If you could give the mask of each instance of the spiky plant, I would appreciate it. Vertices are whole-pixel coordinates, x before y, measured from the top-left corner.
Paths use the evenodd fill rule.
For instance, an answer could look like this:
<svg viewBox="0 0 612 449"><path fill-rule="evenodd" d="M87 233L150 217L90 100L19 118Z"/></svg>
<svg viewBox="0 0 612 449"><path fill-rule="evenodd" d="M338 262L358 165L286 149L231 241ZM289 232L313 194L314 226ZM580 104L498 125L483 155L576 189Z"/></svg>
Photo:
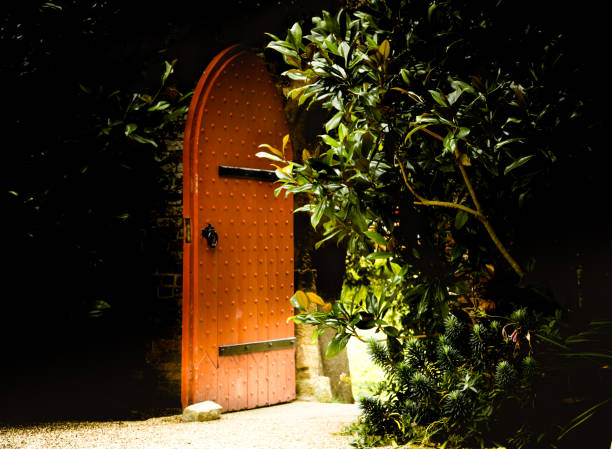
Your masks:
<svg viewBox="0 0 612 449"><path fill-rule="evenodd" d="M429 402L434 394L434 385L430 378L421 372L417 371L412 376L409 383L409 395L413 400L425 403Z"/></svg>
<svg viewBox="0 0 612 449"><path fill-rule="evenodd" d="M528 384L532 383L536 376L537 368L536 362L534 358L530 356L527 356L522 360L521 365L522 377L524 381Z"/></svg>
<svg viewBox="0 0 612 449"><path fill-rule="evenodd" d="M502 337L502 326L500 322L496 320L492 320L490 323L486 333L486 337L487 345L491 346L495 346L501 341Z"/></svg>
<svg viewBox="0 0 612 449"><path fill-rule="evenodd" d="M462 421L469 415L469 401L464 391L460 390L453 390L444 398L442 406L444 415L455 421Z"/></svg>
<svg viewBox="0 0 612 449"><path fill-rule="evenodd" d="M406 413L414 418L418 416L422 411L422 407L416 402L411 400L407 400L404 404L404 406Z"/></svg>
<svg viewBox="0 0 612 449"><path fill-rule="evenodd" d="M386 347L384 343L378 340L372 338L368 340L368 347L367 349L372 361L378 366L388 370L391 361L390 361Z"/></svg>
<svg viewBox="0 0 612 449"><path fill-rule="evenodd" d="M374 433L380 432L384 433L387 422L387 408L385 403L377 397L369 397L367 396L360 399L359 406L361 413L361 418L367 425L371 427Z"/></svg>
<svg viewBox="0 0 612 449"><path fill-rule="evenodd" d="M522 308L514 311L510 316L510 321L514 322L517 326L522 328L526 328L530 327L532 321L530 316L526 308Z"/></svg>
<svg viewBox="0 0 612 449"><path fill-rule="evenodd" d="M439 364L442 369L449 371L454 371L461 362L462 358L458 350L452 345L447 343L444 337L440 337L437 347L436 353Z"/></svg>
<svg viewBox="0 0 612 449"><path fill-rule="evenodd" d="M485 354L486 348L486 330L484 326L478 323L472 327L470 334L470 340L469 338L471 353L474 361L484 361Z"/></svg>
<svg viewBox="0 0 612 449"><path fill-rule="evenodd" d="M517 385L518 375L516 370L509 361L504 360L498 363L496 368L495 379L495 383L496 387L504 391L510 391L515 389Z"/></svg>
<svg viewBox="0 0 612 449"><path fill-rule="evenodd" d="M461 345L465 339L467 332L467 327L465 324L458 320L456 316L449 314L444 321L444 330L445 328L444 336L447 341L451 344L457 346Z"/></svg>
<svg viewBox="0 0 612 449"><path fill-rule="evenodd" d="M396 373L399 390L403 392L409 388L409 384L412 377L416 370L410 365L406 363L402 363L397 366Z"/></svg>
<svg viewBox="0 0 612 449"><path fill-rule="evenodd" d="M427 357L426 353L425 346L420 339L415 338L408 340L405 346L404 353L405 359L407 363L416 368L424 368L427 361Z"/></svg>

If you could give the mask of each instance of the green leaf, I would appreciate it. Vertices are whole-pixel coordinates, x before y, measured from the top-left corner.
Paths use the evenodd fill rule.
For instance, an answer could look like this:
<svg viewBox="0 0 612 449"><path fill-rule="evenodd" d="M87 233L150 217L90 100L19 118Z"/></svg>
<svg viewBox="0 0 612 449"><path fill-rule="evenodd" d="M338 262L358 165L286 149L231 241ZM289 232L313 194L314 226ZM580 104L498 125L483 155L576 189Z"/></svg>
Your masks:
<svg viewBox="0 0 612 449"><path fill-rule="evenodd" d="M311 204L307 204L296 209L292 212L296 213L301 212L313 212L316 207L315 205Z"/></svg>
<svg viewBox="0 0 612 449"><path fill-rule="evenodd" d="M451 80L451 86L456 90L466 91L472 94L476 94L476 90L469 84L462 81L457 80L453 80L452 82Z"/></svg>
<svg viewBox="0 0 612 449"><path fill-rule="evenodd" d="M275 41L281 41L281 39L275 35L272 34L268 32L263 33L268 36Z"/></svg>
<svg viewBox="0 0 612 449"><path fill-rule="evenodd" d="M343 115L343 111L339 111L325 124L325 128L326 132L329 132L337 127L340 123L342 119ZM338 146L337 142L334 146Z"/></svg>
<svg viewBox="0 0 612 449"><path fill-rule="evenodd" d="M279 169L275 169L275 173L276 175L280 180L284 180L289 181L292 179L291 176L287 175L283 170Z"/></svg>
<svg viewBox="0 0 612 449"><path fill-rule="evenodd" d="M332 35L329 35L323 42L323 48L327 49L328 50L332 53L336 55L340 55L339 54L338 48L334 39Z"/></svg>
<svg viewBox="0 0 612 449"><path fill-rule="evenodd" d="M382 328L383 332L388 335L394 337L398 337L399 333L398 329L393 326L389 326L391 325L387 326L383 326Z"/></svg>
<svg viewBox="0 0 612 449"><path fill-rule="evenodd" d="M359 329L366 330L374 328L376 324L374 320L360 320L355 326Z"/></svg>
<svg viewBox="0 0 612 449"><path fill-rule="evenodd" d="M381 236L378 232L372 231L365 231L364 234L371 240L377 244L382 246L386 246L387 242L382 235Z"/></svg>
<svg viewBox="0 0 612 449"><path fill-rule="evenodd" d="M325 242L333 238L338 235L341 231L342 230L337 230L324 237L323 239L315 243L315 249L319 249Z"/></svg>
<svg viewBox="0 0 612 449"><path fill-rule="evenodd" d="M383 59L384 60L385 60L389 57L390 53L390 44L388 40L384 40L380 45L378 49L378 52L382 55Z"/></svg>
<svg viewBox="0 0 612 449"><path fill-rule="evenodd" d="M429 90L429 92L435 101L444 107L448 107L449 106L447 102L442 93L434 90Z"/></svg>
<svg viewBox="0 0 612 449"><path fill-rule="evenodd" d="M366 220L365 219L358 207L351 207L350 209L349 216L354 227L355 227L360 231L365 231L367 228Z"/></svg>
<svg viewBox="0 0 612 449"><path fill-rule="evenodd" d="M302 30L299 24L299 23L296 22L289 31L289 33L296 47L299 47L301 43L302 39Z"/></svg>
<svg viewBox="0 0 612 449"><path fill-rule="evenodd" d="M308 80L308 76L303 71L296 69L292 69L282 73L282 75L287 77L293 80L303 81L307 81Z"/></svg>
<svg viewBox="0 0 612 449"><path fill-rule="evenodd" d="M170 104L166 101L159 101L154 105L148 108L147 110L151 112L160 110L164 110L170 107Z"/></svg>
<svg viewBox="0 0 612 449"><path fill-rule="evenodd" d="M125 131L125 135L128 136L134 131L137 129L137 124L131 123L127 124L126 123Z"/></svg>
<svg viewBox="0 0 612 449"><path fill-rule="evenodd" d="M509 165L504 169L504 175L506 175L511 171L523 165L527 162L534 157L534 155L530 155L519 159L515 161Z"/></svg>
<svg viewBox="0 0 612 449"><path fill-rule="evenodd" d="M506 121L502 126L502 128L503 128L510 123L521 123L522 121L523 120L513 117L509 117Z"/></svg>
<svg viewBox="0 0 612 449"><path fill-rule="evenodd" d="M111 308L111 305L105 301L101 300L94 300L90 310L88 314L92 317L97 317L101 316L104 312L106 310Z"/></svg>
<svg viewBox="0 0 612 449"><path fill-rule="evenodd" d="M347 128L344 124L340 123L338 129L338 137L340 142L344 141L344 140L348 133L348 129Z"/></svg>
<svg viewBox="0 0 612 449"><path fill-rule="evenodd" d="M349 186L359 188L360 186L362 187L366 187L370 185L371 183L370 179L368 177L361 173L356 173L358 174L352 176L346 181Z"/></svg>
<svg viewBox="0 0 612 449"><path fill-rule="evenodd" d="M345 347L350 339L351 335L346 333L338 333L330 340L325 356L327 358L333 357L342 351Z"/></svg>
<svg viewBox="0 0 612 449"><path fill-rule="evenodd" d="M337 147L340 146L339 142L335 140L335 139L328 135L322 135L321 137L324 142L328 145L333 147Z"/></svg>
<svg viewBox="0 0 612 449"><path fill-rule="evenodd" d="M517 142L523 142L523 139L521 138L511 138L497 143L494 147L494 150L496 150L510 143Z"/></svg>
<svg viewBox="0 0 612 449"><path fill-rule="evenodd" d="M300 96L298 101L298 105L302 105L306 100L314 96L315 96L316 92L315 91L311 91L309 92L303 91L302 95Z"/></svg>
<svg viewBox="0 0 612 449"><path fill-rule="evenodd" d="M461 229L464 226L467 221L469 216L467 212L463 211L459 210L461 211L458 211L455 218L454 225L457 230Z"/></svg>
<svg viewBox="0 0 612 449"><path fill-rule="evenodd" d="M611 397L600 402L583 412L579 415L572 419L568 425L564 430L557 438L557 440L561 440L567 433L581 424L585 421L592 417L596 409L612 401Z"/></svg>
<svg viewBox="0 0 612 449"><path fill-rule="evenodd" d="M428 21L431 22L432 16L434 12L438 5L434 2L431 2L433 3L429 6L427 14Z"/></svg>
<svg viewBox="0 0 612 449"><path fill-rule="evenodd" d="M51 2L45 2L42 6L42 8L45 8L52 9L60 11L63 9L62 6L55 4Z"/></svg>
<svg viewBox="0 0 612 449"><path fill-rule="evenodd" d="M284 160L277 156L273 154L265 152L258 152L257 154L256 152L256 157L260 158L264 158L269 159L275 161L281 162L285 162ZM264 145L266 144L261 144Z"/></svg>
<svg viewBox="0 0 612 449"><path fill-rule="evenodd" d="M450 131L449 132L445 137L443 141L443 146L446 150L447 153L453 154L455 149L456 143L456 139L454 135L454 132Z"/></svg>
<svg viewBox="0 0 612 449"><path fill-rule="evenodd" d="M267 48L270 48L277 51L282 54L293 58L298 58L298 53L287 44L282 41L275 41L273 42L268 43Z"/></svg>
<svg viewBox="0 0 612 449"><path fill-rule="evenodd" d="M388 259L393 258L394 254L389 252L377 251L379 252L374 252L367 255L366 259L370 260L379 259Z"/></svg>
<svg viewBox="0 0 612 449"><path fill-rule="evenodd" d="M173 71L173 64L169 63L170 62L165 61L165 70L163 75L162 76L162 85L164 85L166 81L169 76Z"/></svg>
<svg viewBox="0 0 612 449"><path fill-rule="evenodd" d="M145 144L150 144L155 147L157 148L157 144L154 140L142 137L142 136L133 133L129 135L130 138L140 143Z"/></svg>
<svg viewBox="0 0 612 449"><path fill-rule="evenodd" d="M325 209L325 202L321 200L316 206L311 216L311 223L312 227L316 229L316 227L320 221L321 218Z"/></svg>
<svg viewBox="0 0 612 449"><path fill-rule="evenodd" d="M290 186L286 187L289 192L292 193L299 193L308 191L312 191L313 187L313 185L309 183L303 185L295 187L294 186Z"/></svg>
<svg viewBox="0 0 612 449"><path fill-rule="evenodd" d="M315 343L318 339L318 337L324 333L326 329L323 327L319 327L321 328L316 328L313 332L311 340L312 343Z"/></svg>
<svg viewBox="0 0 612 449"><path fill-rule="evenodd" d="M293 306L293 307L301 310L305 310L306 309L302 309L302 307L299 302L297 298L297 294L295 294L290 298L290 302Z"/></svg>
<svg viewBox="0 0 612 449"><path fill-rule="evenodd" d="M362 311L359 312L360 320L356 325L357 328L366 330L375 327L376 324L374 319L375 317L373 313L366 312Z"/></svg>
<svg viewBox="0 0 612 449"><path fill-rule="evenodd" d="M338 48L339 55L344 58L345 64L349 63L347 58L350 50L350 47L347 42L341 42Z"/></svg>
<svg viewBox="0 0 612 449"><path fill-rule="evenodd" d="M455 137L458 139L461 139L465 137L470 133L470 129L465 127L460 127Z"/></svg>

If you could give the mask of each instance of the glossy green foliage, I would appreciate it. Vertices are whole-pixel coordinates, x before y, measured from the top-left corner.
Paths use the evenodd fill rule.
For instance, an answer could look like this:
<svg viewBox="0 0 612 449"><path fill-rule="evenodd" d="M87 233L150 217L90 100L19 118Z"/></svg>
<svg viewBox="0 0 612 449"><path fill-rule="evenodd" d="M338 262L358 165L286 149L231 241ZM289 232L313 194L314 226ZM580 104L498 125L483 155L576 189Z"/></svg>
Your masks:
<svg viewBox="0 0 612 449"><path fill-rule="evenodd" d="M316 104L328 112L316 147L303 150L296 162L268 154L282 170L276 194L308 194L308 203L296 211L310 214L312 226L322 231L324 241L335 240L348 248L347 271L342 295L329 312L300 313L294 321L338 329L337 344L367 328L385 334L387 345L371 344L372 358L390 374L380 398L390 398L388 403L368 402L363 414L373 429L383 409L395 418L381 427L399 438L484 444L497 437L516 447L542 444L550 437L531 429L525 419L535 407L533 388L541 372L532 349L545 341L544 332L537 339L530 333L546 319L535 320L530 307L543 299L538 289L515 289L514 281L534 267L527 247L516 262L505 248L521 248L519 227L525 228L525 211L550 201L546 189L572 171L575 163L593 152L602 118L585 106L584 67L573 52L570 37L543 19L545 15L523 2L446 1L438 2L369 0L337 12L324 11L310 23L294 23L284 39L272 35L268 48L279 53L289 69L285 71L289 98L306 108ZM503 286L486 307L487 284L497 281ZM487 316L495 306L497 317Z"/></svg>
<svg viewBox="0 0 612 449"><path fill-rule="evenodd" d="M483 32L496 25L502 12L490 7L479 13L481 22L462 17L475 12L470 7L451 3L436 4L425 18L419 14L418 2L396 2L394 6L380 2L366 2L361 11L330 13L324 11L321 17L315 17L307 34L297 22L289 31L285 40L274 36L268 47L281 53L286 63L294 67L283 73L295 86L287 95L301 104L320 103L330 114L320 138L323 145L314 153L307 152L301 164L292 164L292 175L284 179L284 189L291 193L310 192L314 202L304 209L312 213L312 223L315 227L325 218L324 237L348 241L349 250L383 258L401 252L404 259L419 265L425 251L439 249L440 242L430 242L423 248L418 248L416 234L426 238L448 222L463 233L478 234L481 225L464 211L453 208L426 212L412 204L416 200L405 184L409 182L414 190L426 199L460 204L475 209L458 166L468 167L475 188L488 213L505 219L518 209L529 196L534 178L554 164L557 158L552 147L530 144L530 138L536 134L540 140L550 106L541 102L550 93L537 81L555 69L551 56L535 52L516 62L481 53ZM478 269L481 257L496 259L496 254L481 255L481 246L464 242L455 250L455 259L469 249L472 265ZM425 222L422 235L405 226L400 230L391 212L398 206L404 220ZM372 251L373 244L382 246L398 232L402 251ZM400 163L404 165L406 180L402 179Z"/></svg>
<svg viewBox="0 0 612 449"><path fill-rule="evenodd" d="M439 327L458 296L470 291L470 280L491 265L501 275L512 271L498 245L499 238L514 245L513 226L534 185L558 161L554 146L541 144L550 133L564 126L560 116L554 127L545 126L551 106L544 101L559 87L542 85L539 80L555 69L554 46L535 49L517 61L503 54L485 54L487 30L495 28L507 12L506 5L488 6L478 13L470 4L440 3L427 10L418 2L370 2L362 4L360 10L343 10L333 14L326 11L312 19L312 26L296 23L283 39L273 35L268 47L280 53L291 68L283 73L292 87L287 96L305 107L316 103L329 112L317 147L303 150L300 161L288 161L278 155L259 153L283 168L277 193L309 194L310 202L296 211L310 213L312 226L321 230L324 239L345 243L356 271L368 271L367 278L381 278L382 287L365 295L346 288L342 305L348 309L343 329L385 327L384 315L370 310L374 300L381 311L401 312L400 332L431 333ZM517 28L510 38L515 46L541 38ZM492 218L499 227L495 239L480 223ZM477 12L479 21L470 17ZM570 107L578 108L578 99Z"/></svg>

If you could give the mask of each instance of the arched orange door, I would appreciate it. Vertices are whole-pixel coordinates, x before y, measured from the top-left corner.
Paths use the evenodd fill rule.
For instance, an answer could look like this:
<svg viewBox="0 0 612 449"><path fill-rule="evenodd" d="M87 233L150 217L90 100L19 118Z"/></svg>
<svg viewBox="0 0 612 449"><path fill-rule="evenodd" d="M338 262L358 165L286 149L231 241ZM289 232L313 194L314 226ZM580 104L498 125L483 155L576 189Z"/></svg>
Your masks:
<svg viewBox="0 0 612 449"><path fill-rule="evenodd" d="M290 401L295 398L294 326L286 320L294 312L288 300L293 293L293 243L292 198L274 197L275 179L269 161L257 158L258 145L265 143L278 147L288 132L281 101L264 65L257 56L239 46L233 46L220 53L207 67L195 91L189 111L184 142L184 217L185 224L183 296L182 406L206 400L218 402L226 411L243 409Z"/></svg>

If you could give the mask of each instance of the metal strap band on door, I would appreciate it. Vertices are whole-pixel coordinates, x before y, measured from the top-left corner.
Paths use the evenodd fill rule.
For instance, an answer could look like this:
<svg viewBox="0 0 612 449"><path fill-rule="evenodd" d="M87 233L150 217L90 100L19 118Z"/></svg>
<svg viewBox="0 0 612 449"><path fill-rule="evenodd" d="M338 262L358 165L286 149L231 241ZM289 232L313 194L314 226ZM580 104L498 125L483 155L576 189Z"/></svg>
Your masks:
<svg viewBox="0 0 612 449"><path fill-rule="evenodd" d="M219 176L224 177L251 179L265 181L276 181L278 178L273 170L256 169L252 168L229 166L224 166L220 165L218 168L218 172Z"/></svg>
<svg viewBox="0 0 612 449"><path fill-rule="evenodd" d="M291 348L295 346L295 337L290 338L271 340L230 345L219 346L219 356L229 356L246 354Z"/></svg>

